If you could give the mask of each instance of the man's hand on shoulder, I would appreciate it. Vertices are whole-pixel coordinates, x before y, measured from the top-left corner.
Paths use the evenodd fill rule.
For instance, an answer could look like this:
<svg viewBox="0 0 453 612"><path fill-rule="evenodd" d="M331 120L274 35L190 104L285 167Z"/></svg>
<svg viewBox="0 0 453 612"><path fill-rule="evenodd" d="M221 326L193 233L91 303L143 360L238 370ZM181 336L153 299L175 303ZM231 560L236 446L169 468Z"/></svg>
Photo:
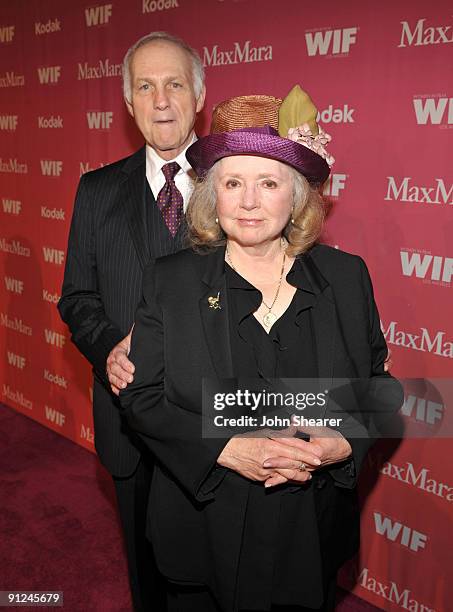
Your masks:
<svg viewBox="0 0 453 612"><path fill-rule="evenodd" d="M112 349L107 359L106 366L106 372L113 393L118 396L120 391L133 381L133 376L135 369L135 367L132 362L127 358L130 350L130 345L132 332L132 331Z"/></svg>

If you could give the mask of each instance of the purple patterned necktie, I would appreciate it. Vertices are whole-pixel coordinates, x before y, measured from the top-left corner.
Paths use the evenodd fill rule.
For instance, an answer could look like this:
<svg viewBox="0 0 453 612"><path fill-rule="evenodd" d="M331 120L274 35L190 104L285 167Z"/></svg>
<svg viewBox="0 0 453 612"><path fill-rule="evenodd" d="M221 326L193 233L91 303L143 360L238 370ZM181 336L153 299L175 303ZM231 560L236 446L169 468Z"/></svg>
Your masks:
<svg viewBox="0 0 453 612"><path fill-rule="evenodd" d="M162 171L165 177L166 181L158 195L157 200L157 204L161 212L168 229L174 238L178 230L183 214L183 198L174 181L174 177L180 169L179 163L172 162L162 166Z"/></svg>

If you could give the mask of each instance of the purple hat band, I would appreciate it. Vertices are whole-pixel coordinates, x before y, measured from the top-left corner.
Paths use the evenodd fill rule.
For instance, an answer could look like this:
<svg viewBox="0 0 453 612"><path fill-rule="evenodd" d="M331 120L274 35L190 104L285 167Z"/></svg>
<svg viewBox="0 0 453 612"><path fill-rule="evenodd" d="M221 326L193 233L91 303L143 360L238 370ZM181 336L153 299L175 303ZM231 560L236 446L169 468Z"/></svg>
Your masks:
<svg viewBox="0 0 453 612"><path fill-rule="evenodd" d="M277 160L292 166L306 178L308 182L314 185L322 184L329 177L330 169L327 163L321 156L302 145L294 141L279 136L277 131L269 126L258 128L243 128L232 131L213 134L201 138L188 148L186 156L196 175L203 178L216 162L225 157L240 155L254 155Z"/></svg>

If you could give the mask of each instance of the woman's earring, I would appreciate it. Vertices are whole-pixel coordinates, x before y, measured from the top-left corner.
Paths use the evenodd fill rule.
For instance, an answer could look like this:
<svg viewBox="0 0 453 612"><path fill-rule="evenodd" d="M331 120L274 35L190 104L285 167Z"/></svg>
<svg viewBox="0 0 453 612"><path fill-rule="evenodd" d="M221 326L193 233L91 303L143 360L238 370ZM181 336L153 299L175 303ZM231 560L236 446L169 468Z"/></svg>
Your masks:
<svg viewBox="0 0 453 612"><path fill-rule="evenodd" d="M215 219L215 223L218 224L219 221L217 216Z"/></svg>

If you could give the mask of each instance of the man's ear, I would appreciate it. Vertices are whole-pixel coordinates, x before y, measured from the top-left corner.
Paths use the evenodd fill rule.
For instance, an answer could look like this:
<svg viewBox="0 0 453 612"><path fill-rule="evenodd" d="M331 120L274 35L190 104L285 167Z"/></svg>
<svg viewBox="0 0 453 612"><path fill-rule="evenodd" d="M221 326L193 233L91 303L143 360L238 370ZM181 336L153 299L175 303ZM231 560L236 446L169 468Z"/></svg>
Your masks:
<svg viewBox="0 0 453 612"><path fill-rule="evenodd" d="M196 112L199 113L202 109L204 105L206 94L206 88L204 84L199 96L197 99Z"/></svg>
<svg viewBox="0 0 453 612"><path fill-rule="evenodd" d="M131 102L125 98L124 99L125 103L128 111L131 116L134 117L134 111L133 106Z"/></svg>

